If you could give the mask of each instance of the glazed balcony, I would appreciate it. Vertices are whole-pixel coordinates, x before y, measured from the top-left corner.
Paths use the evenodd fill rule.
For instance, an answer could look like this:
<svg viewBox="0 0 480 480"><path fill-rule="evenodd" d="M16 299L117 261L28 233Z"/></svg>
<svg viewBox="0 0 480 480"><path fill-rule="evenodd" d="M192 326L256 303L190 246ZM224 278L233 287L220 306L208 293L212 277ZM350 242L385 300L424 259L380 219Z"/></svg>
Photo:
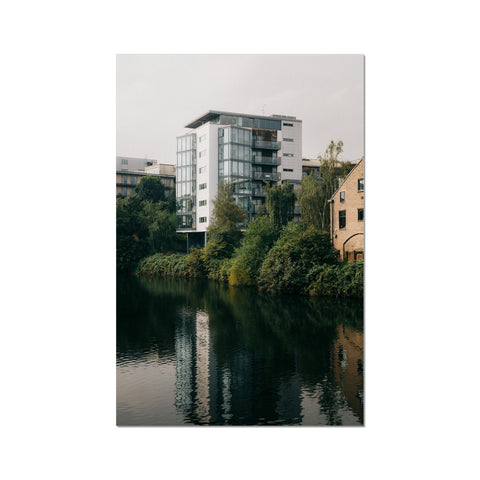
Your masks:
<svg viewBox="0 0 480 480"><path fill-rule="evenodd" d="M255 156L253 158L253 163L256 164L261 164L279 166L281 163L281 159L277 157Z"/></svg>
<svg viewBox="0 0 480 480"><path fill-rule="evenodd" d="M252 172L252 178L255 180L276 181L280 181L281 176L279 172Z"/></svg>
<svg viewBox="0 0 480 480"><path fill-rule="evenodd" d="M281 146L281 142L274 141L254 140L253 144L253 148L259 149L280 150Z"/></svg>

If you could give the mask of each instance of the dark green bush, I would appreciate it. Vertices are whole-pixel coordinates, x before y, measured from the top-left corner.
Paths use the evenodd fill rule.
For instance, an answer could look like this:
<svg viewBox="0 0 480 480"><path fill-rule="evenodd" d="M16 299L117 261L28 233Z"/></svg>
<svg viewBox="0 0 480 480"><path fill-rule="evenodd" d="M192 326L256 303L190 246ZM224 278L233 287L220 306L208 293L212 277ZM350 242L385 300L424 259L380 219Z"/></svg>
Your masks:
<svg viewBox="0 0 480 480"><path fill-rule="evenodd" d="M328 234L317 230L313 226L306 227L300 224L291 222L284 229L279 239L268 253L261 267L258 279L258 285L261 290L271 293L304 293L304 289L308 285L307 276L312 267L323 264L334 264L337 260L337 255L332 245Z"/></svg>
<svg viewBox="0 0 480 480"><path fill-rule="evenodd" d="M322 265L313 267L308 275L309 284L306 290L310 296L325 296L361 298L363 295L363 260L355 263L347 263L335 265Z"/></svg>

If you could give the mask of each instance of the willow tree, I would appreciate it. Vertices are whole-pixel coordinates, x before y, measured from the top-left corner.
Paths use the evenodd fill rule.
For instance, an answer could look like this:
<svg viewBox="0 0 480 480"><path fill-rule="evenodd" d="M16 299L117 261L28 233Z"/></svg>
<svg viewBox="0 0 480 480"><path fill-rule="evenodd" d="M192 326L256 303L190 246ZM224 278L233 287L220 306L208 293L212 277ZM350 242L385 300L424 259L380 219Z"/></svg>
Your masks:
<svg viewBox="0 0 480 480"><path fill-rule="evenodd" d="M296 195L293 188L293 184L289 183L284 183L284 184L271 187L267 187L266 194L266 203L265 201L266 210L273 223L273 224L277 229L285 225L294 218L294 210Z"/></svg>
<svg viewBox="0 0 480 480"><path fill-rule="evenodd" d="M299 195L299 201L302 217L302 221L308 225L312 225L316 228L322 231L329 231L330 225L330 209L329 200L337 189L341 180L345 177L353 165L348 162L342 162L338 160L338 156L343 152L343 144L342 140L335 142L332 140L323 154L318 157L320 164L318 174L311 174L303 177L301 183L301 189Z"/></svg>

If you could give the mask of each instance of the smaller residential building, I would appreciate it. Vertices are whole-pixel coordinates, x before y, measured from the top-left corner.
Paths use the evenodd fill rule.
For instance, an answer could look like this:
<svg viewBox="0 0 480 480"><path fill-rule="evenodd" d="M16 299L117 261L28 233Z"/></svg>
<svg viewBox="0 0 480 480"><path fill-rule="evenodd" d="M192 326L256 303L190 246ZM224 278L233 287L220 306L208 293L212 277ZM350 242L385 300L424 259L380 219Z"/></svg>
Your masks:
<svg viewBox="0 0 480 480"><path fill-rule="evenodd" d="M172 165L163 165L159 164L152 167L152 171L148 166L146 171L116 171L116 197L123 197L131 195L135 193L135 187L142 177L147 175L160 177L165 187L165 195L166 199L175 185L175 167Z"/></svg>
<svg viewBox="0 0 480 480"><path fill-rule="evenodd" d="M331 212L331 236L334 247L339 251L341 260L352 261L363 259L364 255L364 161L363 157L351 171L330 199Z"/></svg>
<svg viewBox="0 0 480 480"><path fill-rule="evenodd" d="M152 159L140 158L129 157L117 156L116 159L116 171L145 171L146 167L158 164L157 163L157 160Z"/></svg>

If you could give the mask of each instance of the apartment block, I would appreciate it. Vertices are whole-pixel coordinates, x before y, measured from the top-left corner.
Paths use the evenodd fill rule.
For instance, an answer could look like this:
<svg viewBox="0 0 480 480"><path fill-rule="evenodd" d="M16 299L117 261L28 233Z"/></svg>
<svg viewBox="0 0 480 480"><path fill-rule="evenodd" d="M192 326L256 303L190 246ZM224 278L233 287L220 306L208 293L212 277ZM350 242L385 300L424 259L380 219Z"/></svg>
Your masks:
<svg viewBox="0 0 480 480"><path fill-rule="evenodd" d="M283 182L299 183L302 175L302 122L295 117L278 115L266 116L243 114L219 111L210 111L186 125L190 132L177 137L177 164L176 168L177 196L177 230L184 232L205 232L211 221L213 210L213 202L218 192L218 186L223 182L232 184L234 200L252 219L265 202L265 185Z"/></svg>
<svg viewBox="0 0 480 480"><path fill-rule="evenodd" d="M352 261L363 259L364 255L364 195L365 191L364 186L364 161L362 158L348 175L334 194L330 200L331 210L331 236L334 247L339 251L341 260Z"/></svg>

